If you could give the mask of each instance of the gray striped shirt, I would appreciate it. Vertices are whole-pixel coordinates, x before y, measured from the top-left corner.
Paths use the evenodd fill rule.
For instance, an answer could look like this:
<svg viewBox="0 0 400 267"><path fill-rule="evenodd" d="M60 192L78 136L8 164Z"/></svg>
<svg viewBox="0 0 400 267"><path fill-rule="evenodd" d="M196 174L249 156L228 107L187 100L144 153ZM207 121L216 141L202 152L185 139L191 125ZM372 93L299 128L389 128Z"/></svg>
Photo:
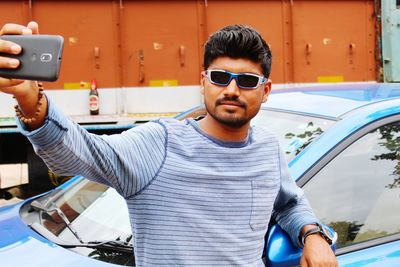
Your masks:
<svg viewBox="0 0 400 267"><path fill-rule="evenodd" d="M242 142L224 142L207 135L190 119L183 121L165 119L152 122L133 128L121 134L108 136L102 136L91 134L67 118L49 100L49 113L44 126L37 130L29 132L20 125L21 130L32 142L36 151L54 172L64 175L83 175L89 179L112 186L125 198L128 206L134 239L135 258L137 266L264 266L261 259L264 246L264 238L272 213L298 246L297 237L302 226L317 221L302 193L290 177L284 158L276 138L264 129L251 127L247 139Z"/></svg>

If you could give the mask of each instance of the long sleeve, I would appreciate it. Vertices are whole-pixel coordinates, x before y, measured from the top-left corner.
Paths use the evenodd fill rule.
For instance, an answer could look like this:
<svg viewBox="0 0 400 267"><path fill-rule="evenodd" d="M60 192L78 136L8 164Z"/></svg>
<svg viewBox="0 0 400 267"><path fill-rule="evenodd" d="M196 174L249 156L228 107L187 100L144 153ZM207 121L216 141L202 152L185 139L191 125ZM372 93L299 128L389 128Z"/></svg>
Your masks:
<svg viewBox="0 0 400 267"><path fill-rule="evenodd" d="M58 110L49 98L48 115L44 124L41 128L31 131L25 128L21 122L17 121L21 131L32 143L36 153L41 157L50 169L59 175L81 175L89 179L114 187L123 197L129 197L139 193L153 179L163 162L165 157L166 131L160 123L152 122L133 128L120 134L102 136L89 133L82 127L70 120Z"/></svg>
<svg viewBox="0 0 400 267"><path fill-rule="evenodd" d="M274 205L274 211L273 216L281 227L288 233L291 238L293 243L302 248L302 245L298 238L301 230L304 225L317 223L318 221L311 208L306 198L302 189L297 186L291 176L282 150L280 152L281 187Z"/></svg>

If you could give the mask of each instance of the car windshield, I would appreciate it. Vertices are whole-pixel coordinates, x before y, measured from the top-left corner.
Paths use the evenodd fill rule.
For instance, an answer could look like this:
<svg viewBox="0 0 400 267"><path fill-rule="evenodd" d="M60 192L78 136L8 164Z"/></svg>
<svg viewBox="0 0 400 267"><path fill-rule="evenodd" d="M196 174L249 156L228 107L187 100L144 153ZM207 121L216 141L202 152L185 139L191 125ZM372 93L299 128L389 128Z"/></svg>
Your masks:
<svg viewBox="0 0 400 267"><path fill-rule="evenodd" d="M59 191L55 194L50 193L36 200L45 208L39 209L39 223L66 244L89 243L111 241L120 241L128 243L132 243L132 237L127 206L125 201L115 190L104 185L100 184L84 179L80 179L65 191ZM108 262L116 263L124 265L133 265L133 255L130 253L120 253L113 251L104 251L100 248L82 247L78 247L70 249L86 256Z"/></svg>
<svg viewBox="0 0 400 267"><path fill-rule="evenodd" d="M263 127L270 131L276 135L285 153L288 163L317 137L320 135L336 122L335 120L297 113L292 113L281 111L262 109L252 121L252 125Z"/></svg>
<svg viewBox="0 0 400 267"><path fill-rule="evenodd" d="M112 240L118 237L128 237L131 233L129 221L124 218L129 218L128 213L124 199L114 190L104 185L90 182L87 180L83 180L73 186L54 201L56 206L61 209L78 233L81 239L85 241L106 240ZM73 234L67 229L65 224L59 219L57 213L52 213L53 216L43 216L43 223L52 233L65 240L77 241ZM104 216L104 214L113 214L113 216ZM79 229L86 229L80 232ZM121 207L116 210L115 207Z"/></svg>

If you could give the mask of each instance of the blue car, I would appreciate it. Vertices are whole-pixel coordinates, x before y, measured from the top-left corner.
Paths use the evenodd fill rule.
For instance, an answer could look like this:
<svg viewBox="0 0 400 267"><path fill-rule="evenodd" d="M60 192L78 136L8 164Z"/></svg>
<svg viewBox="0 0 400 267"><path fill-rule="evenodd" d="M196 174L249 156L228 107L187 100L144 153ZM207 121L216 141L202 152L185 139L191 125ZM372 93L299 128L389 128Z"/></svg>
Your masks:
<svg viewBox="0 0 400 267"><path fill-rule="evenodd" d="M304 190L316 214L324 224L329 226L337 232L336 254L341 267L380 266L400 266L400 84L361 83L310 87L275 89L252 123L268 129L276 134L280 140L288 160L292 176ZM52 191L0 209L0 266L119 266L134 266L132 235L125 201L113 189L89 181L81 177L75 177ZM301 251L293 246L285 233L277 225L272 224L266 236L265 260L269 266L298 266ZM204 108L198 107L179 115L180 119L204 114Z"/></svg>

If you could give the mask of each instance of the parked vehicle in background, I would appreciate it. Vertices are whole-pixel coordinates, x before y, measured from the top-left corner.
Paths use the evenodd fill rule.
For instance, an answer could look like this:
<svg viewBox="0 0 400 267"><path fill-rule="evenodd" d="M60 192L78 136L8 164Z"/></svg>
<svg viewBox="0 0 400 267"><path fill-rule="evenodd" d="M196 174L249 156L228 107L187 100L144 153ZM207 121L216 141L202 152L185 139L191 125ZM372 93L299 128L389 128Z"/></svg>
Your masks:
<svg viewBox="0 0 400 267"><path fill-rule="evenodd" d="M400 84L344 84L336 86L322 86L310 88L289 88L274 91L252 123L258 127L265 127L277 135L287 156L292 176L303 189L316 213L323 223L334 228L339 235L336 251L340 267L381 266L400 266L400 175ZM48 193L0 209L0 261L14 266L69 266L133 266L132 235L125 201L112 189L89 181L81 177L75 177ZM266 237L265 255L268 266L292 266L298 264L301 251L293 247L285 233L277 225L273 225ZM177 116L182 119L203 114L205 109L198 107Z"/></svg>
<svg viewBox="0 0 400 267"><path fill-rule="evenodd" d="M288 83L378 81L400 82L400 56L397 52L400 31L397 25L399 2L394 0L386 0L344 1L340 0L318 1L299 0L293 1L280 0L270 1L200 1L196 0L176 1L74 1L58 0L26 5L24 0L0 1L0 8L7 16L0 16L0 25L11 22L20 23L34 19L40 22L40 33L45 34L55 34L63 36L66 42L59 81L45 85L48 89L83 89L80 80L89 83L94 76L98 80L99 88L127 88L134 90L140 87L167 86L163 89L169 91L172 87L199 84L199 74L202 69L202 48L209 35L216 30L233 23L250 25L258 30L270 45L274 56L272 79L275 83ZM264 18L267 10L269 19ZM141 94L146 95L145 90Z"/></svg>

